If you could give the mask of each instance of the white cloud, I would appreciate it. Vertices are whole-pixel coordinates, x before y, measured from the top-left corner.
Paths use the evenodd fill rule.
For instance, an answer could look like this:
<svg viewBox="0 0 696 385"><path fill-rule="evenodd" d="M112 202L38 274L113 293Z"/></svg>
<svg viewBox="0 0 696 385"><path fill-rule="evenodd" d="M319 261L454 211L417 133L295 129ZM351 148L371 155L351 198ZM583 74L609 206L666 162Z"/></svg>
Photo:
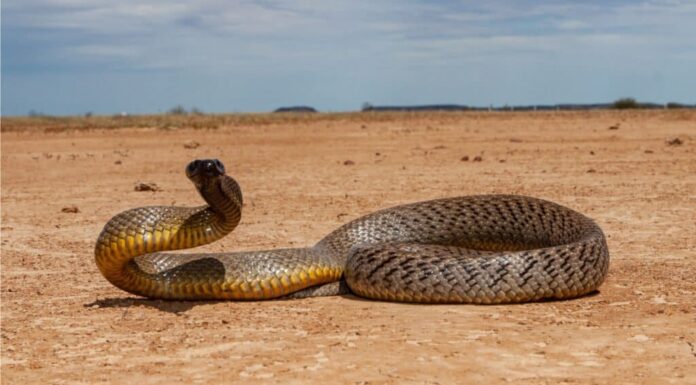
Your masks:
<svg viewBox="0 0 696 385"><path fill-rule="evenodd" d="M227 79L243 77L242 82L268 78L276 81L301 77L315 82L318 89L335 78L356 89L373 89L383 78L405 88L422 80L428 72L433 79L442 79L442 88L458 89L456 80L478 73L498 73L525 64L529 73L545 76L551 71L575 74L583 70L588 74L606 74L622 66L636 73L653 73L658 69L667 73L681 73L696 60L696 1L546 1L433 2L422 0L387 1L349 0L298 1L150 0L5 0L3 4L3 77L13 73L50 75L51 71L80 73L85 70L98 74L146 71L150 74L170 72L175 79L205 75ZM344 80L349 78L366 79L363 83ZM489 75L485 86L492 84Z"/></svg>
<svg viewBox="0 0 696 385"><path fill-rule="evenodd" d="M433 47L442 50L441 54L450 57L460 49L470 50L469 55L499 50L562 49L565 42L595 43L599 45L621 44L636 37L684 42L696 35L696 27L689 26L696 17L696 3L662 2L629 3L612 6L599 3L561 2L488 2L472 6L419 2L406 5L402 2L304 1L207 1L129 0L115 1L59 0L18 0L3 4L8 26L36 31L40 34L68 34L64 41L56 41L56 48L66 54L76 54L75 61L100 61L106 56L123 60L122 66L143 67L209 65L214 62L226 65L264 57L270 60L288 57L315 57L340 46L351 52L351 47L362 47L367 51L391 50L408 55L408 49L433 51Z"/></svg>
<svg viewBox="0 0 696 385"><path fill-rule="evenodd" d="M559 20L555 22L556 27L560 30L577 30L586 29L592 26L587 22L580 20L566 19L564 20Z"/></svg>

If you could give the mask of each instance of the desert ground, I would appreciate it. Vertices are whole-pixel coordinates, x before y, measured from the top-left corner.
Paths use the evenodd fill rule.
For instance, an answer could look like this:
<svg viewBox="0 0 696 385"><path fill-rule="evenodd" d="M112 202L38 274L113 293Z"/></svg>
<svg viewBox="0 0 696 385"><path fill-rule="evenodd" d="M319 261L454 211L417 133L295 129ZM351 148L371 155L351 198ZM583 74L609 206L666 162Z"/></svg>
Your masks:
<svg viewBox="0 0 696 385"><path fill-rule="evenodd" d="M574 112L353 113L346 114L190 116L180 117L2 118L1 384L173 384L243 383L450 384L454 383L597 384L696 384L696 111L677 110ZM551 200L585 213L597 221L609 239L611 262L608 278L597 293L573 300L490 306L462 305L419 305L371 301L349 296L255 302L171 302L138 298L111 286L98 272L93 259L94 242L106 220L125 209L147 205L200 205L201 200L182 170L191 159L219 157L246 193L242 223L229 237L202 248L211 252L309 246L340 225L374 210L402 203L452 196L491 193L522 194ZM140 182L157 184L159 191L135 191Z"/></svg>

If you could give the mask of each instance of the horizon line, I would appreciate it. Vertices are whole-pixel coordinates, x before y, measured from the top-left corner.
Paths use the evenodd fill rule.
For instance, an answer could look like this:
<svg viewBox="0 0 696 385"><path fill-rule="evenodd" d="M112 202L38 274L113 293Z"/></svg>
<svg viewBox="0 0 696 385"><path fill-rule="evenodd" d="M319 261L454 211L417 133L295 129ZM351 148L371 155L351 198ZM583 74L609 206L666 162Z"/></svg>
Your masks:
<svg viewBox="0 0 696 385"><path fill-rule="evenodd" d="M543 103L534 104L498 105L481 106L452 103L406 104L372 104L366 101L360 109L340 110L319 110L309 105L302 104L282 106L272 110L254 111L250 110L244 111L204 111L197 107L193 106L188 109L182 105L177 105L166 111L162 111L139 113L130 113L126 111L107 113L95 113L88 111L82 114L49 114L38 111L32 109L25 114L13 115L4 115L0 110L0 117L66 117L131 116L166 115L208 115L241 114L288 113L351 113L355 112L428 111L549 111L560 110L564 111L581 110L626 109L696 109L696 103L692 104L672 101L665 103L644 102L628 97L609 102L583 103L557 103L553 104Z"/></svg>

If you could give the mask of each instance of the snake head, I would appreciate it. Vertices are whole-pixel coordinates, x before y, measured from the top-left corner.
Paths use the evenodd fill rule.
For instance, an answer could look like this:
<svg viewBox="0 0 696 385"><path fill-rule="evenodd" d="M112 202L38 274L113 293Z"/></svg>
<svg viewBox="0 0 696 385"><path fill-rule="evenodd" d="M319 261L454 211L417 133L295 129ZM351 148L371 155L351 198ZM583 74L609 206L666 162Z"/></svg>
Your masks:
<svg viewBox="0 0 696 385"><path fill-rule="evenodd" d="M203 185L208 180L216 179L220 176L225 175L225 169L223 163L216 159L205 159L203 160L195 160L189 163L186 168L186 175L192 182L198 186Z"/></svg>
<svg viewBox="0 0 696 385"><path fill-rule="evenodd" d="M195 186L202 198L211 206L213 210L224 216L231 215L234 221L238 221L241 209L243 203L241 190L237 182L231 177L225 174L225 167L218 159L205 159L203 160L195 160L189 163L186 168L186 175Z"/></svg>

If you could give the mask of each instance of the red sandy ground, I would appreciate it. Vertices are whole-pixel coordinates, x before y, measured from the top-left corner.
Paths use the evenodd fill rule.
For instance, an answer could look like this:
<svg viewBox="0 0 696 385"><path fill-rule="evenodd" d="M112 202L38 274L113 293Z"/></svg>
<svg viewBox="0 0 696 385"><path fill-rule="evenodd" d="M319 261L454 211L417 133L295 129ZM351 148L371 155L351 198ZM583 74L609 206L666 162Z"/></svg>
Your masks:
<svg viewBox="0 0 696 385"><path fill-rule="evenodd" d="M471 113L365 114L272 119L260 124L244 120L210 129L176 128L137 128L69 130L2 129L2 384L159 384L260 383L303 384L316 382L357 384L548 383L695 384L696 376L696 112L684 111L600 111L569 113ZM138 298L113 288L99 273L93 261L93 242L105 222L116 213L135 206L162 204L199 205L200 199L182 172L187 162L196 157L219 157L241 184L246 198L243 222L233 234L205 250L244 250L310 245L341 224L377 209L406 202L467 194L508 193L531 195L555 201L592 216L607 233L612 260L608 278L597 295L566 301L497 306L445 305L428 306L368 301L351 296L263 302L165 302ZM135 192L136 182L157 182L162 192ZM61 212L70 204L78 207L79 213ZM667 145L666 140L678 137L682 145ZM196 148L183 147L192 140L201 144Z"/></svg>

